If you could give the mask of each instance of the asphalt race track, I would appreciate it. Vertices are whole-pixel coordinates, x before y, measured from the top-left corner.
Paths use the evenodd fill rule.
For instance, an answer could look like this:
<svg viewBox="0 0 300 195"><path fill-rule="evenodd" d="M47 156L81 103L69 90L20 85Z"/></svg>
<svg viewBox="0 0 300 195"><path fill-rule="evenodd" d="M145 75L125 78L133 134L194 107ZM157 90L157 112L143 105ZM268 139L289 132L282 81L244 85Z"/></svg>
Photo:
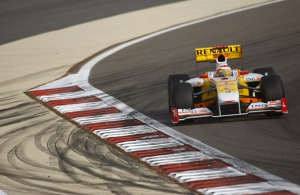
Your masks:
<svg viewBox="0 0 300 195"><path fill-rule="evenodd" d="M94 67L90 76L89 80L92 85L113 96L133 108L154 119L204 143L271 173L294 183L300 184L300 116L299 112L300 80L299 52L300 48L300 31L299 18L300 0L288 0L277 3L207 21L202 23L167 33L126 48L103 60ZM207 47L229 44L241 44L243 48L245 69L251 71L256 68L272 66L281 77L284 84L289 114L279 118L268 118L263 114L251 115L243 117L225 118L211 118L201 119L192 124L173 125L168 111L167 94L167 79L170 74L186 73L192 77L196 76L194 49L198 47ZM214 64L205 63L199 66L200 71L204 73L215 68ZM241 68L241 61L230 61L231 68Z"/></svg>

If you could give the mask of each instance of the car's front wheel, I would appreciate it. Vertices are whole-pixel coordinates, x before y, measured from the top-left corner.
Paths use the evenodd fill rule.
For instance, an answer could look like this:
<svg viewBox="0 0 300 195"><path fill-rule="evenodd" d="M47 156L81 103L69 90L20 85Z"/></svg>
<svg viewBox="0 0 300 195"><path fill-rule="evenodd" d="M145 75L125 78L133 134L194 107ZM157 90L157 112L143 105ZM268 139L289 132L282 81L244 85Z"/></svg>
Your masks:
<svg viewBox="0 0 300 195"><path fill-rule="evenodd" d="M171 90L172 86L177 83L184 83L185 81L190 79L190 77L186 74L178 74L174 75L169 75L168 80L168 97L169 111L171 114L171 99L170 101Z"/></svg>
<svg viewBox="0 0 300 195"><path fill-rule="evenodd" d="M185 109L192 109L194 108L193 89L190 83L177 83L173 85L171 89L170 105L172 108ZM190 120L186 120L186 122L191 122L195 121L192 119L188 119Z"/></svg>
<svg viewBox="0 0 300 195"><path fill-rule="evenodd" d="M285 95L282 81L279 75L269 75L271 76L266 76L261 78L261 88L263 100L265 102L277 100L280 100L285 97ZM264 114L269 117L276 116L281 116L284 114L281 112L268 112Z"/></svg>

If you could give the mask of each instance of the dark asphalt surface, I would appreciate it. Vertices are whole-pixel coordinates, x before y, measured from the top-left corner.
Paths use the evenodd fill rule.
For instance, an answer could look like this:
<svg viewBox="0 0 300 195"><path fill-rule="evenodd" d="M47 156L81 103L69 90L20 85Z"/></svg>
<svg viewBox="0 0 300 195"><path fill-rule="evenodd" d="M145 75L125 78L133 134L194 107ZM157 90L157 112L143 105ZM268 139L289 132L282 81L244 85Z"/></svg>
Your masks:
<svg viewBox="0 0 300 195"><path fill-rule="evenodd" d="M300 184L300 106L299 102L300 92L300 67L299 62L300 40L300 0L288 0L273 4L215 19L168 33L156 37L129 47L105 59L95 66L91 72L90 83L100 89L117 98L131 107L156 120L173 128L178 131L257 167L295 183ZM196 76L194 49L200 47L223 45L242 44L244 56L245 69L251 71L256 68L272 66L281 77L283 81L285 89L289 114L279 118L267 118L264 114L250 115L245 117L227 118L209 118L197 120L194 124L186 125L173 125L168 111L167 94L167 79L169 74L187 73L192 77ZM207 63L198 66L203 73L209 70L214 70L215 65ZM231 68L241 68L241 61L230 61Z"/></svg>
<svg viewBox="0 0 300 195"><path fill-rule="evenodd" d="M24 38L51 31L95 20L117 15L124 13L156 6L183 1L181 0L103 0L41 0L11 0L7 1L1 0L0 3L0 45Z"/></svg>

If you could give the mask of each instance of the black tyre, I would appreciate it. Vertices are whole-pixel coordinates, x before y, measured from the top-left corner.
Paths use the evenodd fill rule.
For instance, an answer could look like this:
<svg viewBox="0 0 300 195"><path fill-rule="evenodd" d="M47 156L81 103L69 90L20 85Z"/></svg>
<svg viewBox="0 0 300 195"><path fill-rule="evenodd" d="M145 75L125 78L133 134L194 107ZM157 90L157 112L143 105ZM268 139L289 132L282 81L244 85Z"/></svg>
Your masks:
<svg viewBox="0 0 300 195"><path fill-rule="evenodd" d="M184 83L185 81L190 79L190 77L186 74L178 74L174 75L169 75L168 80L168 97L169 111L171 114L171 109L170 98L171 90L172 86L176 83Z"/></svg>
<svg viewBox="0 0 300 195"><path fill-rule="evenodd" d="M177 83L172 86L171 93L171 104L172 108L184 109L188 109L188 108L192 109L194 108L193 95L193 90L191 84L187 83Z"/></svg>
<svg viewBox="0 0 300 195"><path fill-rule="evenodd" d="M185 109L192 109L194 108L193 89L190 83L177 83L173 85L171 89L171 106L172 108ZM193 119L189 119L183 122L190 123L194 121L194 119Z"/></svg>
<svg viewBox="0 0 300 195"><path fill-rule="evenodd" d="M282 81L279 75L272 75L268 76L262 77L261 81L261 85L262 97L264 102L278 100L280 100L285 97L285 94L283 86ZM281 112L268 112L264 114L269 117L276 116L281 116L284 114Z"/></svg>
<svg viewBox="0 0 300 195"><path fill-rule="evenodd" d="M174 75L169 75L168 80L168 92L171 92L171 88L173 84L177 83L181 83L185 82L185 81L190 79L190 77L186 74L178 74Z"/></svg>
<svg viewBox="0 0 300 195"><path fill-rule="evenodd" d="M253 73L257 73L261 74L265 76L275 75L275 71L274 71L273 67L265 67L263 68L254 69L253 72Z"/></svg>

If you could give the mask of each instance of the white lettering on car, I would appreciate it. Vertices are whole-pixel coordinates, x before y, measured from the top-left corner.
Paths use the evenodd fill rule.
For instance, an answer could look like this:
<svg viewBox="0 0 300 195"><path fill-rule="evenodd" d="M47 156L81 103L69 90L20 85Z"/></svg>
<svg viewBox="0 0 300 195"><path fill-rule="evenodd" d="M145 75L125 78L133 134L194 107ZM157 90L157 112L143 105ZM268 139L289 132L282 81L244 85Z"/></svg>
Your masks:
<svg viewBox="0 0 300 195"><path fill-rule="evenodd" d="M251 105L251 108L263 108L268 107L268 104L266 103L263 103L259 104L255 104Z"/></svg>

